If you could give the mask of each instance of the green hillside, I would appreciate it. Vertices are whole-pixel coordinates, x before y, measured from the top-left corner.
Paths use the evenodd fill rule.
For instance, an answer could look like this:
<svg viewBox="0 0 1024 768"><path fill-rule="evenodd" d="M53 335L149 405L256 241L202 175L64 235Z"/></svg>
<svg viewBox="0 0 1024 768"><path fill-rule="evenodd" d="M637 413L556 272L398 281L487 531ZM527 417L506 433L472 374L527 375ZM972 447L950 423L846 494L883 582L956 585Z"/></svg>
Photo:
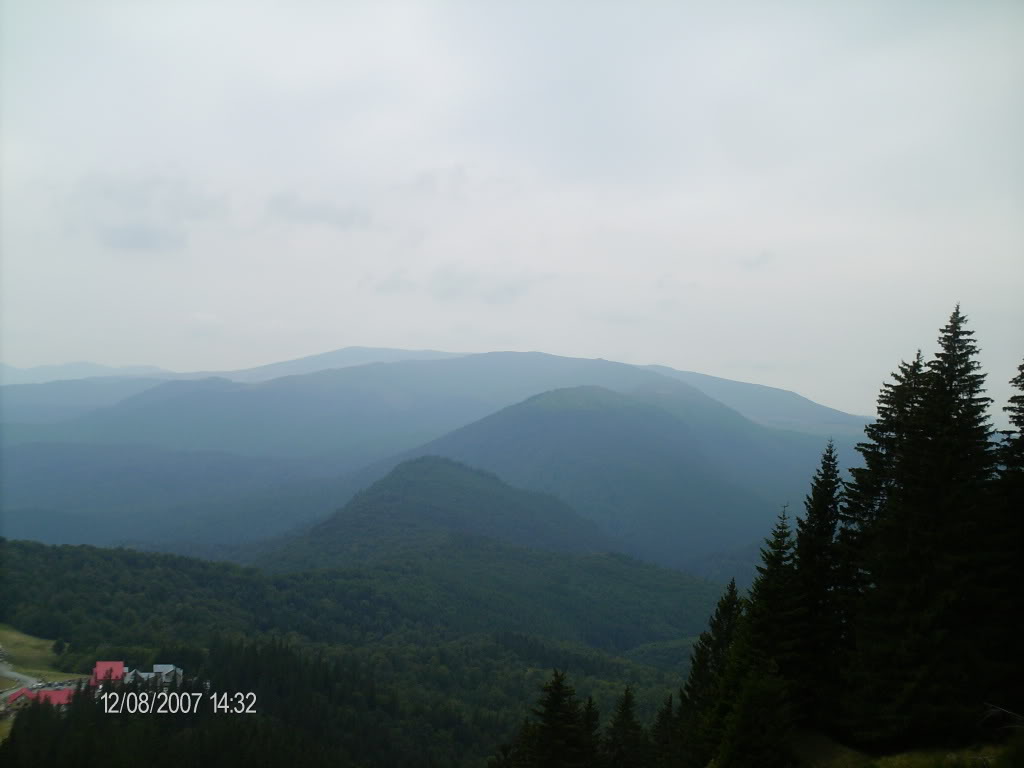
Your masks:
<svg viewBox="0 0 1024 768"><path fill-rule="evenodd" d="M84 646L105 643L149 645L200 639L224 631L250 632L275 626L317 642L360 643L411 632L450 637L473 632L515 631L622 653L651 642L693 637L702 627L718 592L718 586L620 555L553 553L517 548L486 539L455 535L431 548L358 568L353 566L271 575L238 566L152 553L7 541L1 550L9 576L0 607L13 626L31 634L73 640Z"/></svg>
<svg viewBox="0 0 1024 768"><path fill-rule="evenodd" d="M388 476L354 497L344 508L283 548L264 557L259 563L307 568L366 562L422 552L459 537L485 537L517 546L561 552L597 552L617 548L611 539L601 534L597 526L554 497L513 488L492 475L443 458L427 456L400 464Z"/></svg>
<svg viewBox="0 0 1024 768"><path fill-rule="evenodd" d="M652 717L659 701L685 673L691 642L704 625L719 588L621 555L548 553L512 547L484 539L454 536L429 550L364 567L272 574L232 565L129 550L0 541L0 555L9 576L0 595L0 615L20 631L58 639L60 668L87 672L96 659L123 659L133 668L171 661L212 681L220 690L258 690L263 733L277 734L266 748L280 749L284 732L315 751L341 744L364 765L482 766L496 743L513 730L552 667L572 669L579 686L609 712L626 679L636 687L641 715ZM245 728L246 719L201 723L165 717L160 728ZM118 720L121 734L156 725ZM329 736L319 724L329 717L337 723ZM314 719L302 714L311 698L316 704ZM253 737L233 730L229 741ZM209 740L204 754L218 754ZM352 734L374 734L370 742Z"/></svg>

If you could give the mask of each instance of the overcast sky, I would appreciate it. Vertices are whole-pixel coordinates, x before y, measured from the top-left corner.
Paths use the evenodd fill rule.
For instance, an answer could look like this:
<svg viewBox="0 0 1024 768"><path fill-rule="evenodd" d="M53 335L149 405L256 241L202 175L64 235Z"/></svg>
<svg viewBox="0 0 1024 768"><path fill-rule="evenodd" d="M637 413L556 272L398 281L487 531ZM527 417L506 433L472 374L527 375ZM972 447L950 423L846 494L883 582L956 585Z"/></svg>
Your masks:
<svg viewBox="0 0 1024 768"><path fill-rule="evenodd" d="M959 300L979 338L992 395L1003 401L1024 347L1024 10L1022 2L569 2L241 2L4 0L0 42L0 289L3 362L20 366L87 360L109 364L152 364L179 370L244 367L354 345L474 351L513 349L665 365L789 388L848 412L870 413L882 379L919 347L933 353L938 330Z"/></svg>

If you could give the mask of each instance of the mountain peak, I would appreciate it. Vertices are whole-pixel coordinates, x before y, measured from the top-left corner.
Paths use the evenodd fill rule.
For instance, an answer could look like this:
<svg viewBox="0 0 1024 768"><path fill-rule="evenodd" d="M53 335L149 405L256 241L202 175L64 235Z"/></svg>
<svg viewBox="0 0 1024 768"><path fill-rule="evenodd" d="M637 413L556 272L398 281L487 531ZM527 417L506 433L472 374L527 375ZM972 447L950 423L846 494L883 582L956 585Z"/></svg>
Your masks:
<svg viewBox="0 0 1024 768"><path fill-rule="evenodd" d="M301 538L292 540L268 557L268 564L276 566L295 564L327 566L385 558L435 548L456 538L483 538L532 549L568 552L602 551L611 548L611 542L600 534L595 524L580 517L570 507L553 496L512 487L490 473L447 458L428 454L399 464L389 474L352 498L346 506Z"/></svg>

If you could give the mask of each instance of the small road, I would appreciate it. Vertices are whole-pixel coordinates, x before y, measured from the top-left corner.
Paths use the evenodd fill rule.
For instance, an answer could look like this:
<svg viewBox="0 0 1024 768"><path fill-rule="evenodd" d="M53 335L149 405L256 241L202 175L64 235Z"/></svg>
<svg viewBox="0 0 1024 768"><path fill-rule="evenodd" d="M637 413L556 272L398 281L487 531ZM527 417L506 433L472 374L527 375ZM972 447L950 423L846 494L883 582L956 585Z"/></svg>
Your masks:
<svg viewBox="0 0 1024 768"><path fill-rule="evenodd" d="M21 683L26 686L31 686L41 681L40 680L22 674L13 670L9 664L5 663L0 663L0 677L3 677L13 679Z"/></svg>
<svg viewBox="0 0 1024 768"><path fill-rule="evenodd" d="M3 660L7 657L1 645L0 647L0 677L3 677L15 680L25 686L31 686L41 681L35 678L17 672L11 667L9 663Z"/></svg>

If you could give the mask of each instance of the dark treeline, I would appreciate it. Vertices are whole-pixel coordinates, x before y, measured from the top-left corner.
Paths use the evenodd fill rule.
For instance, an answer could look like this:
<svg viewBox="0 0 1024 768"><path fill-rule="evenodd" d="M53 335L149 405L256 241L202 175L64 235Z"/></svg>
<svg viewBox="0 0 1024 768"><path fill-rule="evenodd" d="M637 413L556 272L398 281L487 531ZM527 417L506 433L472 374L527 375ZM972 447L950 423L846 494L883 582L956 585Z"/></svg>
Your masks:
<svg viewBox="0 0 1024 768"><path fill-rule="evenodd" d="M150 766L212 765L225 766L329 766L392 765L424 766L453 764L475 749L479 725L450 705L427 707L404 695L399 686L378 681L373 667L354 657L303 652L281 640L217 641L198 658L197 674L171 691L201 693L199 710L189 714L107 713L103 699L82 692L64 714L37 703L18 714L9 739L0 746L0 760L5 765ZM209 695L216 693L255 693L255 698L242 697L242 708L254 701L256 714L215 711ZM154 691L153 686L133 685L120 687L120 693Z"/></svg>
<svg viewBox="0 0 1024 768"><path fill-rule="evenodd" d="M784 508L762 550L758 575L745 598L730 584L693 651L689 675L677 698L668 698L649 729L641 728L632 713L632 695L627 689L603 733L589 702L578 701L562 672L552 676L533 715L492 761L493 767L674 765L683 768L782 768L796 764L792 739L798 730L815 730L871 751L960 745L1007 734L1006 713L1024 713L1020 622L1024 581L1024 363L1011 383L1019 390L1007 407L1012 429L997 436L992 429L972 332L958 306L941 332L938 353L928 362L919 353L884 385L878 401L878 420L866 429L867 440L858 446L864 464L843 481L832 442L827 445L795 528ZM1020 746L1005 761L1024 760Z"/></svg>

